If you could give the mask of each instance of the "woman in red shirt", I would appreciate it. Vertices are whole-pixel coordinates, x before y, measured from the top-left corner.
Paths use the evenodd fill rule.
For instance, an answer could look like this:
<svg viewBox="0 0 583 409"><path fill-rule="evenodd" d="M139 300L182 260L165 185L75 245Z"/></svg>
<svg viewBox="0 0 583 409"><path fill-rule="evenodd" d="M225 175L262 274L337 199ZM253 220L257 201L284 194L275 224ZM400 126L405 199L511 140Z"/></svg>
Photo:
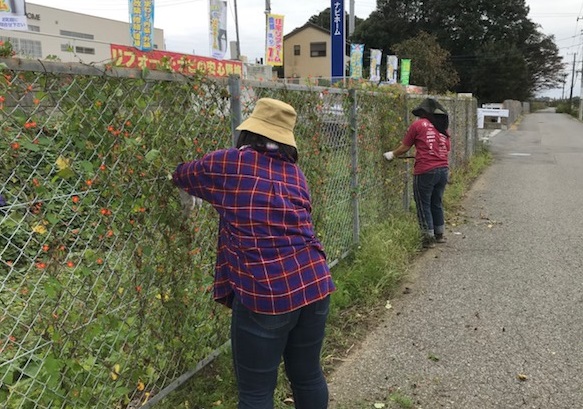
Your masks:
<svg viewBox="0 0 583 409"><path fill-rule="evenodd" d="M311 217L311 200L305 176L297 165L298 155L293 132L297 115L293 107L279 100L263 98L258 101L252 114L237 129L241 131L236 148L224 149L208 153L198 160L178 165L173 177L174 184L191 195L209 202L219 213L219 238L214 285L214 299L232 308L231 333L232 352L239 393L238 409L272 409L279 365L283 355L286 372L291 384L296 409L326 409L328 402L328 389L320 364L320 356L331 293L335 289L322 245L315 235Z"/></svg>
<svg viewBox="0 0 583 409"><path fill-rule="evenodd" d="M384 153L384 157L389 161L408 152L411 147L415 145L415 157L413 190L419 224L423 235L423 247L428 248L435 247L435 243L445 243L445 223L443 205L443 196L448 180L449 166L450 136L448 131L449 121L448 113L441 104L434 99L428 97L416 108L411 112L418 118L409 128L400 146L394 150Z"/></svg>

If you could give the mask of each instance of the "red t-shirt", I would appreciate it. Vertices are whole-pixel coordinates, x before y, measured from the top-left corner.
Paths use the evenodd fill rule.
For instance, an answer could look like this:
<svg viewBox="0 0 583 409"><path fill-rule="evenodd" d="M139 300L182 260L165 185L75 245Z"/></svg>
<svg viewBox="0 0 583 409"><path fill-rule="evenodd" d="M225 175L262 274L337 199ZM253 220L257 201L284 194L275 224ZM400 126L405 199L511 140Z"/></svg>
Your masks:
<svg viewBox="0 0 583 409"><path fill-rule="evenodd" d="M428 119L420 118L413 123L409 128L402 142L405 146L415 146L416 151L413 175L418 175L439 167L448 167L448 156L450 149L450 138L438 131Z"/></svg>

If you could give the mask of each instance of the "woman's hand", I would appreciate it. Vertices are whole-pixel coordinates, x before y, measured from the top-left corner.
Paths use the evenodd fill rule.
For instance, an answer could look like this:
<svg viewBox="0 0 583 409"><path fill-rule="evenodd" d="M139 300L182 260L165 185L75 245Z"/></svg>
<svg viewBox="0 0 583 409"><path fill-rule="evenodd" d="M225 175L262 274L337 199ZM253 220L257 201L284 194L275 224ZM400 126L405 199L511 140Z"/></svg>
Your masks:
<svg viewBox="0 0 583 409"><path fill-rule="evenodd" d="M394 159L394 153L391 151L387 151L389 152L385 152L383 155L386 160L390 161Z"/></svg>

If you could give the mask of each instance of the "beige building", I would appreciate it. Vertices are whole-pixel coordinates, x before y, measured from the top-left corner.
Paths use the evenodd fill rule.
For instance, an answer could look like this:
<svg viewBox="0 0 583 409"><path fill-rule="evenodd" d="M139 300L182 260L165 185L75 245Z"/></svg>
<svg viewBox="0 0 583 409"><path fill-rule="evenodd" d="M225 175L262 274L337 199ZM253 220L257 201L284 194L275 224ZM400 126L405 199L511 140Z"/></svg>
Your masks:
<svg viewBox="0 0 583 409"><path fill-rule="evenodd" d="M286 79L301 78L308 78L329 80L331 76L331 37L329 31L315 24L309 22L304 25L296 29L284 36L284 75ZM345 61L349 62L349 56Z"/></svg>
<svg viewBox="0 0 583 409"><path fill-rule="evenodd" d="M11 42L18 56L39 59L45 59L49 57L55 57L64 62L76 62L81 61L86 63L110 61L111 57L110 44L131 45L129 22L125 22L82 14L34 4L27 2L26 8L28 31L14 31L0 30L0 40ZM154 49L165 50L163 29L154 29Z"/></svg>

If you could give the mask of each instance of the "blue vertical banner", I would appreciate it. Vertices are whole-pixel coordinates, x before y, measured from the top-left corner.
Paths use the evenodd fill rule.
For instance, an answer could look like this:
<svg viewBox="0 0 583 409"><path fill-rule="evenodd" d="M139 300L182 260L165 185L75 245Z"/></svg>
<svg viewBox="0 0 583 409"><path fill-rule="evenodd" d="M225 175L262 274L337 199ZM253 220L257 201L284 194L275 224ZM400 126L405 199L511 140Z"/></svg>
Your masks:
<svg viewBox="0 0 583 409"><path fill-rule="evenodd" d="M332 82L344 79L345 75L345 15L344 0L331 0L331 15L330 22L331 26L330 30L331 34L331 76Z"/></svg>
<svg viewBox="0 0 583 409"><path fill-rule="evenodd" d="M154 0L129 0L130 22L130 33L132 46L142 51L151 51L153 48L154 16Z"/></svg>

